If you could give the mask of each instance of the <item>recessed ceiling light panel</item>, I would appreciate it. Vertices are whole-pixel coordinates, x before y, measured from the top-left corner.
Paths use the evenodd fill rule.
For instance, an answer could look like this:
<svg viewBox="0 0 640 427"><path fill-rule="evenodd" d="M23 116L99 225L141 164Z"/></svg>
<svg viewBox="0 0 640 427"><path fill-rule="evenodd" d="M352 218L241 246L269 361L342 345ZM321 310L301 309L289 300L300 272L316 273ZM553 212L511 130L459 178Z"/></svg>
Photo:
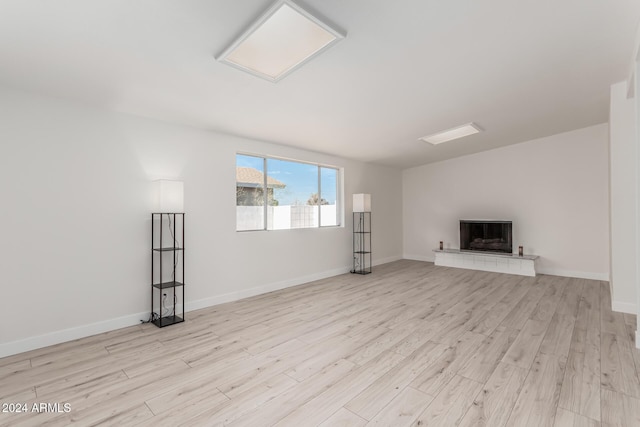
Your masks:
<svg viewBox="0 0 640 427"><path fill-rule="evenodd" d="M289 0L279 0L224 51L217 59L222 62L273 82L278 81L310 59L342 39L344 35L332 28Z"/></svg>
<svg viewBox="0 0 640 427"><path fill-rule="evenodd" d="M418 139L429 143L435 145L453 140L474 134L478 133L482 131L482 129L474 123L470 123L463 125L446 130L438 133L422 137Z"/></svg>

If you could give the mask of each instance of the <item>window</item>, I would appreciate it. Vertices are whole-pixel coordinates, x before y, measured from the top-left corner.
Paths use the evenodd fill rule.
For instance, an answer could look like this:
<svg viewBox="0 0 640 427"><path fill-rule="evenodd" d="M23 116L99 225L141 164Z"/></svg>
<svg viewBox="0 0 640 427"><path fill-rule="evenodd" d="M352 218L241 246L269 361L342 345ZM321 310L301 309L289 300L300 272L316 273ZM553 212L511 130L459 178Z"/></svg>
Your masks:
<svg viewBox="0 0 640 427"><path fill-rule="evenodd" d="M263 230L275 230L332 226L340 225L340 215L338 210L339 190L339 172L337 168L280 159L236 154L236 231Z"/></svg>

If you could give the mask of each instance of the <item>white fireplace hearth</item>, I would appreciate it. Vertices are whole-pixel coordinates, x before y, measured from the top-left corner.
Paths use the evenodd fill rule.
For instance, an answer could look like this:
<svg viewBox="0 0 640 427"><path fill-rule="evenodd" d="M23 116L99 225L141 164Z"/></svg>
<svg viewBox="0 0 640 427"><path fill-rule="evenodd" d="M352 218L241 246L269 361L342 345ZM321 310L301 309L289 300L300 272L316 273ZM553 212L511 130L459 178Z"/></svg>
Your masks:
<svg viewBox="0 0 640 427"><path fill-rule="evenodd" d="M481 252L462 251L454 249L435 249L435 265L440 266L460 268L503 273L530 276L536 276L536 262L539 257L536 255L527 255L519 256L516 254L504 254Z"/></svg>

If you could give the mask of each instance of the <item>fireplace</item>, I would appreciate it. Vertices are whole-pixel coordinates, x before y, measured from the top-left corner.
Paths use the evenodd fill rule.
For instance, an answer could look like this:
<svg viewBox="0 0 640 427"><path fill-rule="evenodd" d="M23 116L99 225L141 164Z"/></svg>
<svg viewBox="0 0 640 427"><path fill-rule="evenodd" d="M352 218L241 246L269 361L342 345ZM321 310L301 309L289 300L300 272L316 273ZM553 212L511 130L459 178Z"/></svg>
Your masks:
<svg viewBox="0 0 640 427"><path fill-rule="evenodd" d="M463 251L475 251L512 254L512 221L464 220L460 220L460 249Z"/></svg>

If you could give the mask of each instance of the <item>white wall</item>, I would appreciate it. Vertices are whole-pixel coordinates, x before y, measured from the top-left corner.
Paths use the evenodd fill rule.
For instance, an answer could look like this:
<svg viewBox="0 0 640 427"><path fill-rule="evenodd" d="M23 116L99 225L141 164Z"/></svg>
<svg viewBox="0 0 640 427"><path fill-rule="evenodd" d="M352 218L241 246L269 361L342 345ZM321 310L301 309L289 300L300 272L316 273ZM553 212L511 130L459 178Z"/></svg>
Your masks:
<svg viewBox="0 0 640 427"><path fill-rule="evenodd" d="M501 219L513 221L514 252L522 244L526 253L540 255L539 269L542 273L607 280L609 271L608 198L608 125L602 124L549 137L410 169L403 171L403 203L404 257L412 259L433 260L433 251L441 240L450 248L459 248L459 219Z"/></svg>
<svg viewBox="0 0 640 427"><path fill-rule="evenodd" d="M635 104L635 117L634 121L635 125L635 143L636 147L640 147L640 59L640 25L637 32L636 42L634 50L634 60L632 77L633 85L633 96ZM636 193L635 197L636 205L636 254L640 254L640 160L640 149L636 148L636 163L635 167L636 187ZM640 349L640 263L637 257L635 262L636 270L636 340L636 347Z"/></svg>
<svg viewBox="0 0 640 427"><path fill-rule="evenodd" d="M634 99L627 99L628 88L626 81L611 86L609 127L610 135L610 219L611 255L611 277L612 305L614 310L636 314L636 284L637 280L636 267L636 228L636 168L637 150L635 138L635 110Z"/></svg>
<svg viewBox="0 0 640 427"><path fill-rule="evenodd" d="M401 258L402 246L401 171L356 162L277 145L188 128L122 114L108 112L6 89L0 89L0 224L4 241L0 248L2 283L2 313L4 321L0 323L0 356L137 323L148 315L150 300L150 231L151 181L160 177L185 181L187 309L193 309L345 272L351 264L351 193L371 193L373 201L374 264ZM344 167L346 212L346 227L239 233L235 231L235 151L274 155Z"/></svg>

